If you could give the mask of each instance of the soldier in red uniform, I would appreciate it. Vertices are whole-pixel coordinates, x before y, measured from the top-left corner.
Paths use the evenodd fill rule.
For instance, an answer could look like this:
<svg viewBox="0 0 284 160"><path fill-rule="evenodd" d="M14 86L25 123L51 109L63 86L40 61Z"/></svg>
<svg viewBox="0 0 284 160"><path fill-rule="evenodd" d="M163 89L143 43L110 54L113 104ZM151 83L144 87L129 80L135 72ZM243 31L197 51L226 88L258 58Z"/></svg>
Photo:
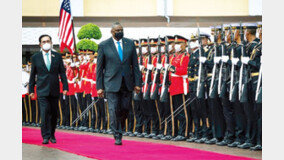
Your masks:
<svg viewBox="0 0 284 160"><path fill-rule="evenodd" d="M141 138L149 134L150 134L150 129L151 121L150 123L151 117L150 118L151 113L151 109L150 111L148 105L147 101L144 100L142 96L141 98L141 105L143 106L142 109L142 123L144 126L144 130L142 134L137 133L137 137L141 137ZM143 66L139 67L141 68L142 76L142 91L141 89L142 95L145 91L144 84L145 84L146 74L147 69L148 57L149 54L147 50L147 39L141 39L142 53L143 59Z"/></svg>
<svg viewBox="0 0 284 160"><path fill-rule="evenodd" d="M66 119L65 114L66 107L65 96L63 94L63 85L61 81L61 79L59 79L60 92L59 103L58 118L59 116L59 124L58 129L66 129L67 126L65 126L65 117ZM64 65L65 69L67 65L66 62L66 57L64 54L62 57ZM69 56L68 53L67 55Z"/></svg>
<svg viewBox="0 0 284 160"><path fill-rule="evenodd" d="M89 105L90 104L91 98L90 92L91 82L91 75L89 75L89 79L85 78L87 77L87 73L89 68L90 54L92 54L92 52L86 53L86 56L83 57L85 58L79 58L81 63L79 69L80 71L81 81L78 82L79 86L78 93L82 92L82 106L80 103L80 109L82 113L87 107L87 101ZM86 114L86 115L82 117L81 127L78 128L79 131L88 131L89 126L89 122L88 119L89 113ZM81 96L79 93L78 95L79 102ZM89 94L90 95L86 96L87 94L86 90L88 90ZM87 89L85 88L89 87L89 89ZM81 55L80 57L82 57Z"/></svg>
<svg viewBox="0 0 284 160"><path fill-rule="evenodd" d="M24 126L26 126L28 122L29 117L28 116L28 90L29 74L26 68L26 65L23 65L22 68L22 119L23 117L22 121Z"/></svg>
<svg viewBox="0 0 284 160"><path fill-rule="evenodd" d="M168 40L168 49L169 59L169 63L170 65L172 61L175 56L175 47L174 49L175 43L175 38L172 36L165 36ZM166 123L165 121L166 129L166 136L159 138L162 140L171 140L173 138L172 135L172 122L168 119ZM170 99L166 102L162 103L165 109L165 112L164 117L166 118L170 116L171 116L171 106ZM164 76L165 70L166 68L167 70L165 63L166 65L166 56L164 55L162 59L162 64L163 66L161 74L162 75L161 80L162 78L161 83L163 83L163 79L165 75ZM170 78L171 73L168 72ZM165 120L164 118L163 121ZM168 94L170 94L169 92ZM170 97L169 95L168 97Z"/></svg>
<svg viewBox="0 0 284 160"><path fill-rule="evenodd" d="M160 119L158 111L159 105L157 100L153 100L151 99L146 101L148 109L146 110L149 111L150 121L152 121L152 130L151 128L152 133L145 136L143 137L147 138L150 138L155 137L158 133L159 135L159 123ZM158 39L156 38L152 38L150 39L151 51L152 58L151 60L151 64L152 64L154 68L152 69L151 80L151 86L153 85L154 73L153 71L157 64L157 55L158 51L157 44ZM145 64L148 65L148 64L149 63ZM147 69L147 66L146 67Z"/></svg>
<svg viewBox="0 0 284 160"><path fill-rule="evenodd" d="M183 106L183 111L182 111L174 117L173 127L173 131L172 135L176 138L171 139L174 141L181 141L186 140L188 129L188 119L187 108L185 104L184 104L187 98L188 90L187 68L189 60L189 57L186 51L186 49L187 39L181 36L177 35L175 37L175 48L176 56L172 59L171 64L169 68L170 73L171 71L171 76L170 78L171 84L169 88L171 102L173 107L173 111L175 111L178 107ZM177 125L179 120L179 126Z"/></svg>
<svg viewBox="0 0 284 160"><path fill-rule="evenodd" d="M106 134L107 132L107 122L105 105L104 100L103 98L99 98L97 93L96 84L96 72L97 58L98 54L97 52L93 55L95 56L91 56L91 60L93 69L92 76L92 80L91 85L92 83L92 88L91 95L92 93L92 98L95 102L98 98L99 99L97 103L94 105L95 109L92 113L92 123L90 131L98 133L97 132Z"/></svg>
<svg viewBox="0 0 284 160"><path fill-rule="evenodd" d="M94 52L90 51L88 52L86 57L87 61L86 68L85 67L86 74L84 75L82 83L84 92L83 96L84 104L83 110L84 110L90 105L92 101L91 92L92 89L91 88L92 76L94 69L95 71L94 67L95 65L90 61L94 60L92 58L91 60L93 53ZM88 112L83 120L83 127L79 130L87 132L91 131L91 119L96 117L92 117L92 113L94 112L94 107L92 107L92 109Z"/></svg>

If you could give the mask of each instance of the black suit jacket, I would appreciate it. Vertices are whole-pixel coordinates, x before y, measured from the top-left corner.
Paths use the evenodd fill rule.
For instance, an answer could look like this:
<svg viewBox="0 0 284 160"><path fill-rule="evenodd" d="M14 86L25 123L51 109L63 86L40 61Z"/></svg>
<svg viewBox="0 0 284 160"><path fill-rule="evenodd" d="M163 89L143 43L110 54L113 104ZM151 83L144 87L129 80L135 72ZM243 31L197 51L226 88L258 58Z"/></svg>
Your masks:
<svg viewBox="0 0 284 160"><path fill-rule="evenodd" d="M98 53L97 63L96 80L97 80L96 85L97 89L103 89L107 92L118 92L120 89L123 77L124 77L126 85L129 91L133 91L134 86L141 86L141 73L139 69L137 55L135 46L132 40L126 38L122 38L123 52L123 61L121 61L117 50L112 37L104 41L99 44Z"/></svg>
<svg viewBox="0 0 284 160"><path fill-rule="evenodd" d="M50 70L49 72L47 68L41 51L35 54L31 57L31 64L32 62L29 84L29 93L34 93L34 89L35 83L37 86L37 96L39 97L53 95L51 96L59 97L60 93L59 80L59 74L63 85L63 90L68 90L68 85L65 71L65 67L64 67L61 55L59 53L51 51L51 63ZM37 80L34 79L37 78Z"/></svg>

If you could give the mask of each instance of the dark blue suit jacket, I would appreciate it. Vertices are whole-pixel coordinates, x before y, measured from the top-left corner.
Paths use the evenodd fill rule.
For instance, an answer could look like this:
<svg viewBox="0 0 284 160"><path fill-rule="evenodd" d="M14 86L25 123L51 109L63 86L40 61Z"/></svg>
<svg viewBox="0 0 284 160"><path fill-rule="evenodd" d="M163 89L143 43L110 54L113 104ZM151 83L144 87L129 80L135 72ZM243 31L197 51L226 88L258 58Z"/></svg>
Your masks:
<svg viewBox="0 0 284 160"><path fill-rule="evenodd" d="M29 83L29 93L34 93L34 89L35 83L37 86L37 96L39 97L52 95L51 96L59 97L60 93L59 80L59 75L63 84L63 90L68 90L68 85L65 71L65 67L64 67L61 55L59 53L51 51L51 63L50 70L49 72L47 68L41 51L35 54L31 57L31 71Z"/></svg>
<svg viewBox="0 0 284 160"><path fill-rule="evenodd" d="M133 91L134 86L141 86L141 73L139 69L137 55L135 45L132 40L126 38L122 38L123 52L123 62L120 58L112 37L104 41L99 44L98 53L97 63L96 80L97 80L96 85L97 89L103 89L107 92L118 92L120 89L123 76L127 87L128 91Z"/></svg>

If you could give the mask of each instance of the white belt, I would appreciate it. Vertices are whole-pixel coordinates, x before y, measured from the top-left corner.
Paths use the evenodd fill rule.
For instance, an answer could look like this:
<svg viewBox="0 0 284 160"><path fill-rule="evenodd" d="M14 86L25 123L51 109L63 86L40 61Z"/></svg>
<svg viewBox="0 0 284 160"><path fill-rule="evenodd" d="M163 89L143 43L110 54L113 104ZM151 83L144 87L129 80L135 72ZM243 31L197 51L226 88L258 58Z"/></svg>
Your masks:
<svg viewBox="0 0 284 160"><path fill-rule="evenodd" d="M92 79L82 78L82 80L90 82L94 81Z"/></svg>
<svg viewBox="0 0 284 160"><path fill-rule="evenodd" d="M184 94L187 95L187 85L186 80L188 76L186 75L177 75L173 73L171 73L171 76L174 77L179 77L183 78L183 84Z"/></svg>
<svg viewBox="0 0 284 160"><path fill-rule="evenodd" d="M148 70L152 70L153 66L152 64L147 64L147 68Z"/></svg>
<svg viewBox="0 0 284 160"><path fill-rule="evenodd" d="M157 64L156 68L159 69L163 68L162 67L162 64L158 63Z"/></svg>
<svg viewBox="0 0 284 160"><path fill-rule="evenodd" d="M93 81L90 83L95 84L96 84L96 81L91 80Z"/></svg>

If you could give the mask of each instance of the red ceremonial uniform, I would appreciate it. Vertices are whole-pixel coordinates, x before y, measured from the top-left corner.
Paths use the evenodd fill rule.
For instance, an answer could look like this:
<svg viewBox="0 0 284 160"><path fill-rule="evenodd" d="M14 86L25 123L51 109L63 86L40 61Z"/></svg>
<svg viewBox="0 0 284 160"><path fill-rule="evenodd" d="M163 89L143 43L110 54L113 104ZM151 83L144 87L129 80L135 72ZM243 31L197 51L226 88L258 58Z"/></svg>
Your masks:
<svg viewBox="0 0 284 160"><path fill-rule="evenodd" d="M175 73L171 73L171 84L169 88L169 91L171 96L181 94L187 94L188 92L188 85L187 72L187 68L189 60L189 56L184 54L177 54L171 61L171 65L175 67L176 72Z"/></svg>
<svg viewBox="0 0 284 160"><path fill-rule="evenodd" d="M91 94L91 93L92 88L91 90L92 85L91 84L92 80L93 72L95 69L95 65L92 63L88 63L88 67L86 73L86 75L84 79L84 88L85 94Z"/></svg>
<svg viewBox="0 0 284 160"><path fill-rule="evenodd" d="M91 93L93 98L94 97L98 97L96 86L96 65L94 62L93 66L92 79L91 85L93 86L91 86L92 90Z"/></svg>
<svg viewBox="0 0 284 160"><path fill-rule="evenodd" d="M75 95L75 82L74 84L75 80L76 74L73 69L69 66L68 65L66 72L67 79L68 83L68 87L69 89L67 93L67 95Z"/></svg>

